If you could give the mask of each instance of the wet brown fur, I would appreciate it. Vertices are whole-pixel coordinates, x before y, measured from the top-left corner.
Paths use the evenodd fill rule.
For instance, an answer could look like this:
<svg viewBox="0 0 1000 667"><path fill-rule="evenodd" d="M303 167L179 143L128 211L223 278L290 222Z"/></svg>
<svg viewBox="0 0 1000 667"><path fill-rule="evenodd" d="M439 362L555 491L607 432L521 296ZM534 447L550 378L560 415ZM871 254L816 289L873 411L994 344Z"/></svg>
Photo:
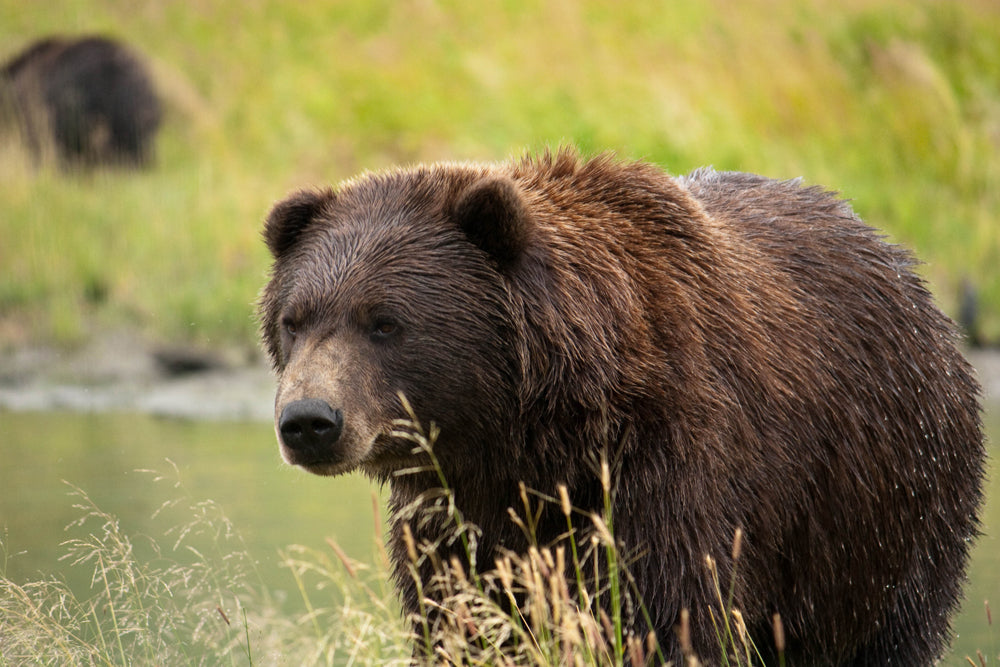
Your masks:
<svg viewBox="0 0 1000 667"><path fill-rule="evenodd" d="M424 166L362 176L334 191L300 192L274 208L264 232L276 262L259 304L264 341L280 377L275 413L294 398L319 397L344 410L345 432L333 461L307 468L326 475L357 468L391 484L393 509L406 507L439 485L436 474L392 475L417 460L387 434L392 419L403 416L396 393L403 390L420 418L442 427L435 451L464 517L482 529L478 561L489 563L500 548L524 551L528 541L506 512L519 506L517 482L554 496L559 482L567 485L575 506L598 511L601 495L593 464L604 451L616 470L615 535L638 558L628 566L669 658L679 658L674 633L682 608L690 609L694 648L705 659L719 654L707 609L716 599L703 565L706 553L717 559L725 582L734 531L745 531L734 598L765 657L771 644L771 614L782 614L791 665L928 665L943 651L959 596L981 496L983 465L977 382L957 348L954 326L934 305L905 251L887 244L840 200L820 189L748 175L705 171L674 179L653 166L562 152L505 164ZM401 526L393 530L397 580L406 611L416 610L416 590L405 573ZM376 344L366 335L384 308L402 325L394 338ZM553 542L566 527L557 512L542 516L538 541ZM418 539L438 540L439 521L416 526Z"/></svg>

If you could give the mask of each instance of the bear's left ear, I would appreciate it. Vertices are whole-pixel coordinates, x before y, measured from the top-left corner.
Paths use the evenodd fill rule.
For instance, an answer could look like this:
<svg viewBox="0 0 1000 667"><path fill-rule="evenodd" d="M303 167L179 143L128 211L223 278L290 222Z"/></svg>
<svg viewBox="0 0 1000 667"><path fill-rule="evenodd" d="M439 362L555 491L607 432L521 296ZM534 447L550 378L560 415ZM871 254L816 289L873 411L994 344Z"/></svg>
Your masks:
<svg viewBox="0 0 1000 667"><path fill-rule="evenodd" d="M471 241L493 258L504 269L519 258L528 245L530 239L531 225L530 216L519 191L511 180L499 177L485 177L467 188L459 197L453 210L455 220Z"/></svg>
<svg viewBox="0 0 1000 667"><path fill-rule="evenodd" d="M324 207L335 199L335 195L331 189L321 190L301 190L275 205L266 219L263 232L264 239L274 258L278 258L293 246L299 235L312 220L317 217Z"/></svg>

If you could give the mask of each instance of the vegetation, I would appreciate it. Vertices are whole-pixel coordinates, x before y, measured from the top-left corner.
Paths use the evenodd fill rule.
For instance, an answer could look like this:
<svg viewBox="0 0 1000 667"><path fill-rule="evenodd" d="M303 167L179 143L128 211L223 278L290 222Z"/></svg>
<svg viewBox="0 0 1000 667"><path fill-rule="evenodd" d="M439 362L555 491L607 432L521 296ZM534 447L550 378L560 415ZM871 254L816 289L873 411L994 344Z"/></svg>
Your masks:
<svg viewBox="0 0 1000 667"><path fill-rule="evenodd" d="M508 554L487 569L438 558L438 544L416 542L408 530L404 531L411 575L424 586L420 613L410 620L402 618L392 590L389 560L378 525L373 565L349 558L332 538L326 551L290 546L280 555L302 598L304 612L289 614L259 577L238 532L215 502L190 499L175 470L168 476L144 470L174 494L154 512L160 535L133 534L116 517L97 506L82 489L73 490L80 516L68 529L80 535L65 542L65 562L90 573L90 591L74 590L57 578L20 583L8 578L3 568L11 545L0 543L0 664L182 665L261 664L338 665L409 664L415 645L422 664L523 665L661 665L665 661L653 634L639 637L626 632L621 607L643 608L633 596L621 545L615 541L610 513L611 476L606 462L599 472L606 497L603 515L580 512L562 488L559 498L545 498L522 487L523 511L511 515L528 533L542 503L558 503L567 521L566 544L554 548L532 547L528 554ZM712 661L732 667L757 665L759 656L733 603L733 582L720 582L714 560L708 557L705 574L716 586L718 607L709 610L716 623L720 652ZM474 565L476 527L463 522L444 484L437 508L453 526L453 534L442 539L463 540ZM432 455L433 434L405 420L398 433ZM687 667L701 665L691 650L685 615L679 631ZM424 583L416 572L429 562L435 575ZM775 634L781 648L781 620L775 616ZM732 557L739 559L740 536L737 532Z"/></svg>
<svg viewBox="0 0 1000 667"><path fill-rule="evenodd" d="M408 665L414 645L430 653L423 664L620 666L663 665L663 654L652 637L625 633L623 614L602 611L602 598L612 608L642 609L628 573L627 546L616 541L608 509L612 476L604 464L599 471L606 500L604 513L581 512L563 489L555 499L522 489L522 507L511 516L529 533L543 502L559 507L566 520L566 542L552 547L537 546L525 554L509 554L488 567L469 567L453 559L443 563L436 544L406 541L412 576L429 561L435 573L425 593L422 612L414 619L403 619L397 603L378 512L372 556L359 561L346 554L332 537L323 549L292 545L278 553L300 600L282 600L283 582L264 583L238 529L215 502L191 497L176 468L165 474L150 471L149 499L165 498L141 531L96 504L83 489L72 489L78 517L69 527L62 560L72 569L87 572L90 585L71 587L61 578L9 579L6 567L16 545L0 540L0 665L153 665ZM718 595L709 610L717 631L719 654L701 658L728 667L747 667L762 664L733 599L735 570L740 562L741 536L737 531L730 556L737 565L725 579L707 556L705 574ZM455 527L448 539L463 540L473 554L477 528L463 522L450 498L445 479L437 507ZM431 452L434 435L410 420L397 427L418 448ZM692 653L683 614L678 634L687 667L703 664ZM784 637L780 617L774 617L774 639L780 655ZM956 664L962 654L951 654L949 664Z"/></svg>
<svg viewBox="0 0 1000 667"><path fill-rule="evenodd" d="M110 327L134 327L150 337L255 348L252 306L269 264L258 230L270 205L292 188L338 181L359 171L420 160L495 159L564 142L654 161L677 174L705 164L781 177L799 177L843 191L867 220L916 250L945 309L956 314L959 284L968 278L979 291L984 335L1000 340L1000 335L1000 90L1000 9L994 1L879 0L731 3L545 3L523 0L486 5L440 0L228 3L215 0L181 3L63 0L40 3L0 0L0 59L11 56L35 37L50 33L103 32L127 40L148 56L169 109L154 170L67 175L50 166L34 166L8 130L0 150L0 347L35 341L74 343Z"/></svg>
<svg viewBox="0 0 1000 667"><path fill-rule="evenodd" d="M67 564L92 572L90 591L75 590L56 578L19 583L7 578L2 567L11 545L0 544L0 665L102 665L161 664L165 665L348 664L404 664L409 651L405 633L383 572L365 573L364 584L357 578L366 568L345 559L349 570L331 562L330 555L292 546L280 555L302 592L309 614L289 614L255 574L254 559L241 543L238 532L215 503L187 498L175 475L157 477L157 482L172 482L174 495L157 512L157 525L163 529L160 535L140 535L121 525L118 518L97 506L82 489L75 490L80 518L69 530L83 535L64 542ZM314 598L329 586L335 590L330 606L319 606ZM378 595L358 602L356 595Z"/></svg>

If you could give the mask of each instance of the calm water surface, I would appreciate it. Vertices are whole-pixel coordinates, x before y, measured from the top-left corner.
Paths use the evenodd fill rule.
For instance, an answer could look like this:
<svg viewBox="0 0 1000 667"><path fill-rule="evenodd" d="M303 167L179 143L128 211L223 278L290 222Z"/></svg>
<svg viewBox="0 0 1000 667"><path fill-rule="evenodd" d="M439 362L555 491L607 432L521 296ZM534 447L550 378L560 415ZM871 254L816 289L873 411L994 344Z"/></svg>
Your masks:
<svg viewBox="0 0 1000 667"><path fill-rule="evenodd" d="M163 526L154 527L152 516L161 503L186 495L195 501L210 499L220 504L243 538L270 589L289 591L288 600L297 599L290 574L279 566L278 550L293 543L328 551L324 538L333 537L354 559L372 561L376 517L371 494L381 492L362 477L318 478L282 464L269 424L178 421L137 415L0 412L0 431L5 463L0 469L0 531L6 530L6 575L17 582L39 578L39 573L57 573L76 587L86 587L86 575L58 561L65 551L59 544L75 534L64 528L80 516L65 481L86 491L99 507L118 516L128 534L160 534ZM996 662L1000 647L1000 550L1000 475L990 474L984 533L976 547L964 608L955 621L959 636L945 665L967 665L963 656L981 650ZM986 417L994 458L1000 438L1000 410L994 409ZM174 488L169 481L158 483L140 469L162 470L176 480L170 460L178 469L183 488ZM987 623L983 600L991 600L996 618L993 629Z"/></svg>
<svg viewBox="0 0 1000 667"><path fill-rule="evenodd" d="M218 504L237 529L269 588L286 591L293 604L300 599L289 571L279 566L278 550L296 543L330 553L325 538L332 537L355 559L370 562L374 553L375 515L372 495L381 491L363 477L353 475L332 480L303 473L281 462L271 426L265 423L234 423L165 419L141 415L0 412L0 437L6 462L0 469L0 536L7 545L6 576L16 581L39 579L39 573L57 573L77 589L88 586L89 570L69 567L58 559L67 552L60 544L87 532L65 527L82 516L68 482L86 492L98 507L117 516L126 535L152 537L171 548L175 538L162 535L172 519L178 526L194 517L175 511L168 521L153 515L165 501L197 502L211 500ZM146 470L160 471L168 480L159 482ZM98 523L87 523L88 529L99 529Z"/></svg>

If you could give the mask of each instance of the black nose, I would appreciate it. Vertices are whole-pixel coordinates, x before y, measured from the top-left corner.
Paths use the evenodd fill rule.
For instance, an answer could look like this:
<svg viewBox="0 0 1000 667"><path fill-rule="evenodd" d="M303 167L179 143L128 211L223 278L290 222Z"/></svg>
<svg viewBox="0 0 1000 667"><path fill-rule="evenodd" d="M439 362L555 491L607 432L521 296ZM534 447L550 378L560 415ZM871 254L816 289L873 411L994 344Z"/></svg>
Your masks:
<svg viewBox="0 0 1000 667"><path fill-rule="evenodd" d="M333 409L327 402L317 399L302 399L291 402L284 407L279 418L278 427L283 443L290 449L300 452L312 452L316 454L329 453L329 449L340 437L343 427L343 416L341 411Z"/></svg>

